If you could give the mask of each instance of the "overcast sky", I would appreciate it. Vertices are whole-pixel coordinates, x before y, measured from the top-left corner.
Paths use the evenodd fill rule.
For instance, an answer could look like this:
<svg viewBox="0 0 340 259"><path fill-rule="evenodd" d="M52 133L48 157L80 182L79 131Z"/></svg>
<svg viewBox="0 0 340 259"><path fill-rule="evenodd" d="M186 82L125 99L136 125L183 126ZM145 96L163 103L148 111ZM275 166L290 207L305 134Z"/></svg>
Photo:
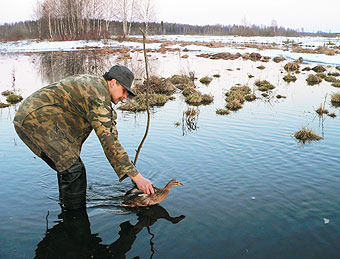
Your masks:
<svg viewBox="0 0 340 259"><path fill-rule="evenodd" d="M242 24L245 20L249 24L264 25L271 26L272 19L276 20L278 26L282 26L287 28L298 29L304 28L305 31L310 31L315 32L319 30L327 32L340 32L340 0L325 0L321 1L309 0L210 0L204 1L198 0L154 0L158 2L158 21L162 21L190 24L194 25L215 24L221 24L225 25L234 24ZM32 19L33 10L36 0L2 0L2 6L0 10L0 23L11 22Z"/></svg>

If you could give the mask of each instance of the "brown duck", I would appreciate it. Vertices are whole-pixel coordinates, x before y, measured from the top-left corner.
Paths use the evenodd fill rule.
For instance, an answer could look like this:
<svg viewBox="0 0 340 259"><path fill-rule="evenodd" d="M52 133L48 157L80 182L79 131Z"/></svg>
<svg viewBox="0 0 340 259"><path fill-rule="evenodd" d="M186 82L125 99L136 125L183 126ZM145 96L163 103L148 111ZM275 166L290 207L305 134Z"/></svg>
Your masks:
<svg viewBox="0 0 340 259"><path fill-rule="evenodd" d="M163 188L158 188L154 186L153 185L154 190L154 194L145 194L139 191L137 192L133 191L133 190L129 191L130 195L126 196L126 197L122 203L122 206L131 207L138 207L151 206L159 203L166 199L168 195L171 188L177 186L182 186L184 185L175 179L173 179L162 189Z"/></svg>

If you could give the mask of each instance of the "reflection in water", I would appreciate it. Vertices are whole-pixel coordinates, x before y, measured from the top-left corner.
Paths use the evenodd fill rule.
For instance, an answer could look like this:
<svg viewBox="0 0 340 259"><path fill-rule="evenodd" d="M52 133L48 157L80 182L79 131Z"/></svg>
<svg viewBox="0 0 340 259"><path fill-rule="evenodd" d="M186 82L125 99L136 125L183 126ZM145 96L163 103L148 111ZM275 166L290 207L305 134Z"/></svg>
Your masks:
<svg viewBox="0 0 340 259"><path fill-rule="evenodd" d="M151 250L151 259L154 253L153 240L154 234L151 233L150 228L158 219L162 218L175 224L181 221L186 216L171 217L167 211L159 205L148 207L137 210L138 222L133 226L128 220L120 224L119 238L110 245L101 244L102 240L97 234L91 234L90 224L87 213L85 209L70 211L64 211L58 216L62 219L58 224L47 230L45 236L41 242L37 245L35 258L122 258L126 258L125 254L131 249L133 244L137 237L137 235L145 226L151 236L150 242Z"/></svg>
<svg viewBox="0 0 340 259"><path fill-rule="evenodd" d="M188 108L184 113L183 111L182 122L182 131L183 137L187 132L196 131L198 128L198 124L197 126L198 121L199 111L198 106L196 109L192 108Z"/></svg>
<svg viewBox="0 0 340 259"><path fill-rule="evenodd" d="M60 80L68 76L76 74L85 74L102 75L107 69L111 67L110 60L106 57L97 52L61 52L41 53L37 61L38 67L43 80L50 83Z"/></svg>
<svg viewBox="0 0 340 259"><path fill-rule="evenodd" d="M136 79L143 79L145 74L144 61L138 58L138 53L135 54L138 61L117 55L109 54L99 51L71 51L69 52L50 52L40 53L35 62L43 80L48 83L54 82L75 74L85 74L102 75L112 66L116 64L129 67L135 75ZM149 61L150 71L156 71L155 67L159 66L157 59L150 59Z"/></svg>

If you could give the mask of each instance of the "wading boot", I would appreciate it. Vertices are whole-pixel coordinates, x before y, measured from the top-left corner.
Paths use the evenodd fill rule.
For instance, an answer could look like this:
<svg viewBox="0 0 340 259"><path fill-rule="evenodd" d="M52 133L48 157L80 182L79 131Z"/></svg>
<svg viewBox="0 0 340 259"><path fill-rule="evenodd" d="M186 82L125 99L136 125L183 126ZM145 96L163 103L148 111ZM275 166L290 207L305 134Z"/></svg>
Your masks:
<svg viewBox="0 0 340 259"><path fill-rule="evenodd" d="M87 184L86 179L86 172L85 167L80 157L70 168L62 172L57 172L58 177L59 193L60 204L64 210L68 210L77 209L86 207L86 188Z"/></svg>

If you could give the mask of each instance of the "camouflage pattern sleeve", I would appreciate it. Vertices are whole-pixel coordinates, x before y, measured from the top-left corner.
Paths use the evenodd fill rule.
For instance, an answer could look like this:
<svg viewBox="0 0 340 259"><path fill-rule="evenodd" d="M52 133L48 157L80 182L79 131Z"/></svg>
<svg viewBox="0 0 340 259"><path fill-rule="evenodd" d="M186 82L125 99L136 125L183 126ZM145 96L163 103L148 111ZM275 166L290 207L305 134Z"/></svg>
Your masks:
<svg viewBox="0 0 340 259"><path fill-rule="evenodd" d="M88 120L95 131L100 141L106 156L109 161L117 174L120 182L125 179L128 175L135 176L138 174L138 171L130 160L128 155L120 143L118 139L118 133L115 125L115 121L117 117L116 112L112 109L110 101L109 102L99 99L96 97L89 97L89 103Z"/></svg>

